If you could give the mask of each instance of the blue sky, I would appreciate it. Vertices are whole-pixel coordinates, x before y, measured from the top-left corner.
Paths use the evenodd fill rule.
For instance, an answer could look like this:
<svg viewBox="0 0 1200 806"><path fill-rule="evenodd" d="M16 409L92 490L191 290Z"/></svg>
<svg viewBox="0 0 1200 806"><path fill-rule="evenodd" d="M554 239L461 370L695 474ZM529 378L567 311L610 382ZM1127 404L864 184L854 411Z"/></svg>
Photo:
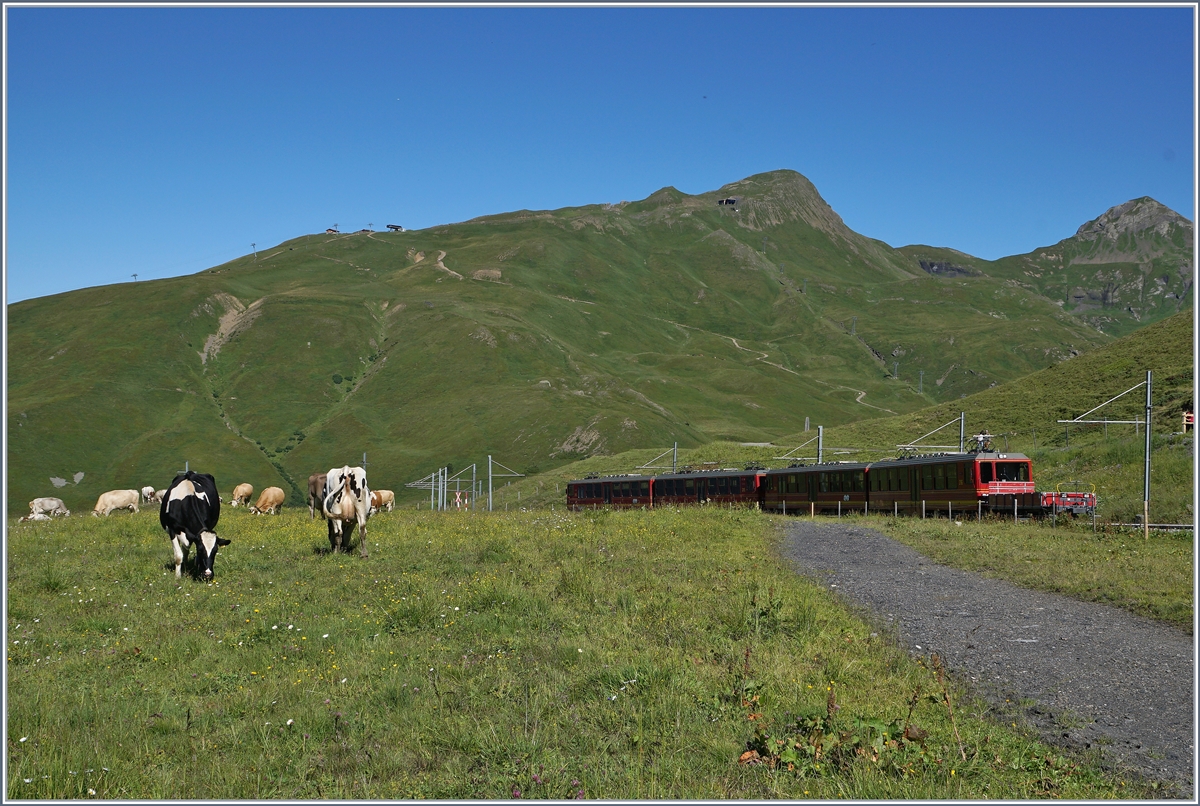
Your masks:
<svg viewBox="0 0 1200 806"><path fill-rule="evenodd" d="M705 192L756 173L787 168L805 174L852 229L895 246L925 242L992 259L1058 242L1113 205L1148 194L1194 221L1194 23L1192 7L1018 8L579 8L82 8L8 6L6 11L6 289L9 302L86 287L193 273L304 233L400 224L412 230L502 212L640 199L669 184L687 193Z"/></svg>

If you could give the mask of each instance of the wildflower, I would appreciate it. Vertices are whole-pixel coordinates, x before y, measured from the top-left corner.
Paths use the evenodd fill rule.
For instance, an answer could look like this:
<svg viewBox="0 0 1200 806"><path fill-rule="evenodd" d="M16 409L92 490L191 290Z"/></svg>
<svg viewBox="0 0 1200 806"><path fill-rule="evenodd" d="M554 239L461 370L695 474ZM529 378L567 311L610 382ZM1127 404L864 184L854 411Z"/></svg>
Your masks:
<svg viewBox="0 0 1200 806"><path fill-rule="evenodd" d="M329 636L329 634L325 634L321 637L324 638L328 638Z"/></svg>
<svg viewBox="0 0 1200 806"><path fill-rule="evenodd" d="M292 726L294 723L294 719L288 719L286 723L287 726Z"/></svg>
<svg viewBox="0 0 1200 806"><path fill-rule="evenodd" d="M27 741L28 737L26 735L25 737L21 737L18 741L23 743L23 742Z"/></svg>
<svg viewBox="0 0 1200 806"><path fill-rule="evenodd" d="M518 789L514 787L512 791L512 796L514 799L521 798L521 793Z"/></svg>

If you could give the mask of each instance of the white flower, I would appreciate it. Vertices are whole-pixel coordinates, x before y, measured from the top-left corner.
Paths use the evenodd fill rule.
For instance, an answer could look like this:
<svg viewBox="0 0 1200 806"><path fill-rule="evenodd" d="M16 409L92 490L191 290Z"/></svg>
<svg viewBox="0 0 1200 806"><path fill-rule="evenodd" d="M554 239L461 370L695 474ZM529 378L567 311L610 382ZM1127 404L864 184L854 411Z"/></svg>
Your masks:
<svg viewBox="0 0 1200 806"><path fill-rule="evenodd" d="M348 678L342 678L341 683L346 683Z"/></svg>
<svg viewBox="0 0 1200 806"><path fill-rule="evenodd" d="M23 743L23 742L27 741L27 736L19 738L21 739L18 741Z"/></svg>
<svg viewBox="0 0 1200 806"><path fill-rule="evenodd" d="M321 637L324 638L328 638L329 636L329 634L325 634Z"/></svg>
<svg viewBox="0 0 1200 806"><path fill-rule="evenodd" d="M286 725L290 726L294 724L294 719L288 719L286 723Z"/></svg>

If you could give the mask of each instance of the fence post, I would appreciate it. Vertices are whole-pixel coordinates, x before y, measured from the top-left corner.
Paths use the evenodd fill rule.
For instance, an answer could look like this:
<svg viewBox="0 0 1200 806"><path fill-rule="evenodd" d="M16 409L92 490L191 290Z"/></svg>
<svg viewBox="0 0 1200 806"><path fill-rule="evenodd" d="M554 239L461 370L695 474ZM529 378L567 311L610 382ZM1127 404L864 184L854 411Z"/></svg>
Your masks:
<svg viewBox="0 0 1200 806"><path fill-rule="evenodd" d="M839 499L838 504L838 506L837 515L839 519L841 516L841 503L842 503Z"/></svg>
<svg viewBox="0 0 1200 806"><path fill-rule="evenodd" d="M894 500L894 518L899 516L898 515L898 500Z"/></svg>
<svg viewBox="0 0 1200 806"><path fill-rule="evenodd" d="M948 501L948 516L950 520L953 520L952 503L952 501Z"/></svg>
<svg viewBox="0 0 1200 806"><path fill-rule="evenodd" d="M1014 494L1013 506L1014 512L1014 524L1018 523L1018 509L1017 498Z"/></svg>
<svg viewBox="0 0 1200 806"><path fill-rule="evenodd" d="M926 515L926 503L924 499L922 499L922 519L925 519Z"/></svg>
<svg viewBox="0 0 1200 806"><path fill-rule="evenodd" d="M981 499L977 499L977 522L981 522L982 503Z"/></svg>

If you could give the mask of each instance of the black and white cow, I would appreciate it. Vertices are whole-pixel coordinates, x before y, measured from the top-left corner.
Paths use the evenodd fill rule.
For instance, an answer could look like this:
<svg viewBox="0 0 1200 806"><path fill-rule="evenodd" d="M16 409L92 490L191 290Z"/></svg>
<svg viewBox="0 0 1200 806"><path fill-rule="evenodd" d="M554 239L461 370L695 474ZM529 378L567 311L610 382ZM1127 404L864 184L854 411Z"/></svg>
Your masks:
<svg viewBox="0 0 1200 806"><path fill-rule="evenodd" d="M369 515L371 496L367 483L365 470L361 467L331 468L326 475L322 508L323 515L328 520L328 532L332 550L336 552L343 550L343 533L345 524L357 521L359 532L361 557L367 558L366 526ZM347 534L344 547L347 552L351 541Z"/></svg>
<svg viewBox="0 0 1200 806"><path fill-rule="evenodd" d="M197 574L209 581L213 576L213 566L218 547L228 545L231 541L219 537L213 532L219 519L220 502L214 478L209 474L200 474L190 470L176 476L164 495L160 511L160 521L173 545L176 578L181 577L181 566L192 544L197 546L195 566Z"/></svg>

